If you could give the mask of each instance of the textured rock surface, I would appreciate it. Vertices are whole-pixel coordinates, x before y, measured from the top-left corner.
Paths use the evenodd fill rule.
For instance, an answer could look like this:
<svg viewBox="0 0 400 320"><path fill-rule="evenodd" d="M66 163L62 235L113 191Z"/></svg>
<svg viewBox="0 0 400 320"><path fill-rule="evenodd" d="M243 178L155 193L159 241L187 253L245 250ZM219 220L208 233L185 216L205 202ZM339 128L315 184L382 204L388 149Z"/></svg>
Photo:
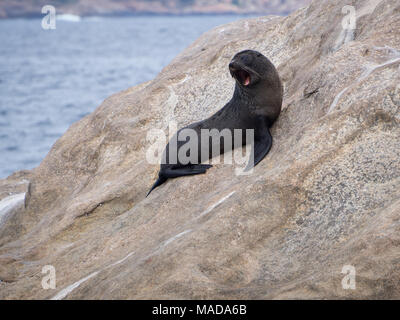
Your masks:
<svg viewBox="0 0 400 320"><path fill-rule="evenodd" d="M0 226L0 298L260 298L400 298L400 30L400 4L397 0L356 1L357 27L353 33L342 28L343 8L349 1L317 1L287 17L269 17L240 21L207 32L182 53L153 80L110 97L93 113L72 126L55 144L41 165L31 172L19 173L0 183L0 199L26 191L24 206L18 201L11 217ZM147 164L145 155L150 143L145 137L151 128L167 129L168 121L175 120L180 125L204 118L219 109L230 97L234 86L226 65L235 52L247 48L259 50L271 59L278 68L285 85L284 109L273 129L274 144L270 153L249 176L236 176L231 165L216 165L203 175L170 180L145 199L146 192L155 179L159 166ZM41 285L43 265L52 265L56 268L57 289L43 290ZM356 290L342 290L343 265L353 265L356 269Z"/></svg>

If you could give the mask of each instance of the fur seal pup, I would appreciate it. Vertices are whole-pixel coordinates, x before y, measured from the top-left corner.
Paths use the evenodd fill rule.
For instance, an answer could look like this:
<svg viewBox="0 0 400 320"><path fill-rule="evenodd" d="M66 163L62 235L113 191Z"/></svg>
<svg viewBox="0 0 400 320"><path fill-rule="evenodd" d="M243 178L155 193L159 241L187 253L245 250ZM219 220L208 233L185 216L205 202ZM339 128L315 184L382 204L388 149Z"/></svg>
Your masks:
<svg viewBox="0 0 400 320"><path fill-rule="evenodd" d="M246 144L245 129L254 129L254 166L258 164L268 153L272 145L272 138L269 129L280 114L282 104L283 88L277 70L267 57L256 51L246 50L236 54L229 64L229 70L236 83L232 99L220 110L205 120L191 124L179 130L169 142L166 147L163 154L163 162L160 167L159 176L147 195L154 189L162 184L170 178L204 173L213 165L200 164L217 154L212 153L212 144L203 143L203 150L208 157L207 159L202 158L202 145L200 135L202 129L216 129L220 131L227 129L231 131L234 138L233 129L242 129L242 145ZM192 161L185 164L179 161L178 156L173 161L168 160L171 154L178 155L179 150L190 138L185 141L178 140L179 134L185 129L193 129L198 137L198 144L197 161ZM220 143L219 155L224 153L224 143ZM232 149L237 145L232 137ZM172 139L178 142L172 146Z"/></svg>

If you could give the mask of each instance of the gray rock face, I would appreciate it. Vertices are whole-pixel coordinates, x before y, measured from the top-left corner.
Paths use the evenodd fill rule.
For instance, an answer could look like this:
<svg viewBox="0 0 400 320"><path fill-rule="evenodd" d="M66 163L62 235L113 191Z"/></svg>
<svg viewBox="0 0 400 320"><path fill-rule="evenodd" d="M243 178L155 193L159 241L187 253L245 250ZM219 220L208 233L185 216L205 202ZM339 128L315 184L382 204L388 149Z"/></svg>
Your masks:
<svg viewBox="0 0 400 320"><path fill-rule="evenodd" d="M288 298L400 298L400 4L397 0L357 1L355 5L356 29L343 31L342 22L347 14L341 12L347 1L317 1L287 17L267 17L240 21L213 29L202 36L182 53L153 80L111 96L95 112L73 125L55 144L40 166L31 172L15 174L0 184L0 195L3 200L13 194L26 193L24 205L17 204L11 219L0 224L0 298L110 299L237 298L277 299ZM156 176L159 166L146 163L146 153L151 143L145 138L151 128L167 130L169 121L174 120L180 126L203 119L222 107L232 94L233 84L227 66L234 53L249 48L262 52L276 65L285 86L283 113L272 128L274 143L270 153L255 169L252 175L237 176L232 165L217 164L204 175L173 179L144 198ZM56 271L56 289L43 290L41 283L44 265L53 265ZM346 265L354 266L356 289L342 289L343 269Z"/></svg>

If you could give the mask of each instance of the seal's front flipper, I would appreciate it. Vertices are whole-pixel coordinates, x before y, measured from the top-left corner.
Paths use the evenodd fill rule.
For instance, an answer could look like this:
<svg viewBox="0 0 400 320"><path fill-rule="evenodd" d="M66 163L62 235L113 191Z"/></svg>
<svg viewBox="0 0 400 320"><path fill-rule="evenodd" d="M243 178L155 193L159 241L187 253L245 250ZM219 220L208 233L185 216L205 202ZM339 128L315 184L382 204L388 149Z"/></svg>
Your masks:
<svg viewBox="0 0 400 320"><path fill-rule="evenodd" d="M256 138L254 142L254 151L251 155L248 163L244 171L246 172L256 166L269 152L272 146L272 137L269 131L269 128L266 128L266 130L261 137Z"/></svg>

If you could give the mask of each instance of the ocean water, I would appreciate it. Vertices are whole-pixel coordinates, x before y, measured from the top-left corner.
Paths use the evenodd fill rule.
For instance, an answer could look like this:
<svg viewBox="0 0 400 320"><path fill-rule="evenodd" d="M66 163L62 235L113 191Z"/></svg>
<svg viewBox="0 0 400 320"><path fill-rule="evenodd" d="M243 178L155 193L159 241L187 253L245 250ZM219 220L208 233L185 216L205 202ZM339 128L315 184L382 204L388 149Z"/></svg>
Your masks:
<svg viewBox="0 0 400 320"><path fill-rule="evenodd" d="M216 26L244 18L245 16L232 15L210 16L151 16L106 18L100 17L84 18L77 22L57 20L56 30L44 30L41 26L41 19L28 19L0 20L0 178L4 178L15 171L33 168L39 164L48 152L55 141L67 130L69 126L94 110L104 99L112 94L129 87L152 79L180 52L204 32Z"/></svg>

